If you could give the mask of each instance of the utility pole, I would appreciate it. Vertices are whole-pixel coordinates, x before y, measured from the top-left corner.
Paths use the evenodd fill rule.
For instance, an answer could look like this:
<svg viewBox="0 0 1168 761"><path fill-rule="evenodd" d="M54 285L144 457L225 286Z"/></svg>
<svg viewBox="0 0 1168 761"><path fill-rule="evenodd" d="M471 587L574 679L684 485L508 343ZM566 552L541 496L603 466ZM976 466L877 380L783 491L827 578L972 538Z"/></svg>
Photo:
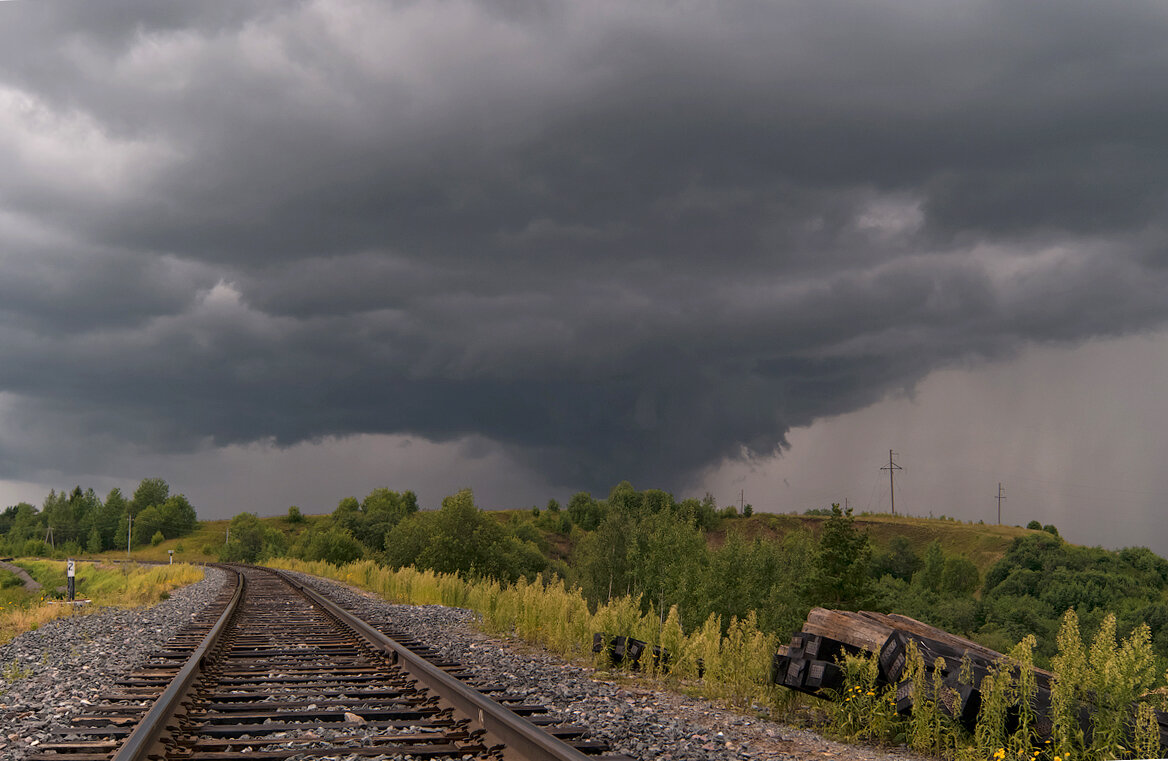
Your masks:
<svg viewBox="0 0 1168 761"><path fill-rule="evenodd" d="M894 472L898 470L903 470L903 468L896 464L893 459L895 453L890 448L889 453L889 464L880 468L882 470L888 470L890 479L890 490L891 512L894 517L895 515L894 478Z"/></svg>
<svg viewBox="0 0 1168 761"><path fill-rule="evenodd" d="M998 486L998 492L996 496L998 507L998 518L997 523L1001 526L1001 503L1006 499L1001 481Z"/></svg>
<svg viewBox="0 0 1168 761"><path fill-rule="evenodd" d="M740 491L740 508L739 513L742 514L744 507L744 489Z"/></svg>
<svg viewBox="0 0 1168 761"><path fill-rule="evenodd" d="M127 546L127 558L130 558L131 548L132 524L133 517L132 512L128 512Z"/></svg>

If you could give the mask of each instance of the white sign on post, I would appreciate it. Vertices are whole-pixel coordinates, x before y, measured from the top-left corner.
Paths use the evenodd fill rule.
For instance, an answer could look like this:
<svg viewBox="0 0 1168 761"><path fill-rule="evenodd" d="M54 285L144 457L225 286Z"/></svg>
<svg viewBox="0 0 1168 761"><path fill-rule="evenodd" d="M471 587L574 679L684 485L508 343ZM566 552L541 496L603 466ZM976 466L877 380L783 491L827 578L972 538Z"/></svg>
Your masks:
<svg viewBox="0 0 1168 761"><path fill-rule="evenodd" d="M67 559L67 589L68 599L71 603L75 598L75 567L73 559Z"/></svg>

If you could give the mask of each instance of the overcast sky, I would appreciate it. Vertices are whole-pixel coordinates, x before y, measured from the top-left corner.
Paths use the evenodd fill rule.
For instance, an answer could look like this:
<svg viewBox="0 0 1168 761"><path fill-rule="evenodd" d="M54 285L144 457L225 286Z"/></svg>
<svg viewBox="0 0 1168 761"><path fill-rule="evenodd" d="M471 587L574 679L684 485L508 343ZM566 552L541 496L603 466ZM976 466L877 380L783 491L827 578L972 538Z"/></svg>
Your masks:
<svg viewBox="0 0 1168 761"><path fill-rule="evenodd" d="M750 502L765 510L803 509L845 499L863 509L888 509L879 469L890 447L902 454L903 510L995 520L997 481L1006 482L1007 522L1052 521L1077 542L1168 547L1159 519L1168 489L1162 461L1168 449L1168 289L1168 6L1161 2L662 2L102 1L0 3L0 498L39 502L50 486L132 487L141 476L164 476L208 517L300 506L316 513L379 485L416 489L428 505L462 486L474 486L483 506L523 506L583 489L604 493L617 481Z"/></svg>

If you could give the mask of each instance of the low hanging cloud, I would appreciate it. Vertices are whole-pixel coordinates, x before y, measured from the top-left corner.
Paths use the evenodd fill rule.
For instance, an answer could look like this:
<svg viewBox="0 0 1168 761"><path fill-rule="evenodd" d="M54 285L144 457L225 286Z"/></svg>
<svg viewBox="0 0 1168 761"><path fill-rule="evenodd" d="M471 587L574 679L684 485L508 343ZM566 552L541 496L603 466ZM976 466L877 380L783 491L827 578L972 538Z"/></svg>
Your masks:
<svg viewBox="0 0 1168 761"><path fill-rule="evenodd" d="M361 434L404 434L436 441L481 436L566 486L599 488L622 478L673 487L713 462L776 452L789 428L864 406L957 360L1008 356L1027 345L1133 333L1164 325L1168 137L1168 14L1159 3L750 3L225 2L10 3L0 6L0 386L5 402L0 477L18 478L65 456L77 472L99 472L111 441L169 453L271 440L281 445Z"/></svg>

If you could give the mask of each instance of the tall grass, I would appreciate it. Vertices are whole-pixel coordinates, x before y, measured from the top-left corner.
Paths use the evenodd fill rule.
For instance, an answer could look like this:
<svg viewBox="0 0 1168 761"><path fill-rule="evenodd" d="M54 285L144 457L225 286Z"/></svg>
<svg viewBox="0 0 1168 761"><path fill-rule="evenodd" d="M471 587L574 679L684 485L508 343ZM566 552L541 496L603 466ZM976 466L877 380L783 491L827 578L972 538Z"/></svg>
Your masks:
<svg viewBox="0 0 1168 761"><path fill-rule="evenodd" d="M569 587L560 579L538 578L505 586L493 580L469 581L452 574L444 574L407 567L395 570L365 560L341 566L278 557L268 563L273 567L303 572L340 581L372 592L392 602L408 604L438 604L468 608L479 614L484 631L512 636L570 658L592 658L591 647L593 632L629 635L645 641L649 646L640 663L651 675L656 669L649 654L653 645L661 645L671 653L669 676L673 679L696 679L702 668L704 693L745 709L770 704L775 688L768 683L771 658L778 643L776 636L762 632L753 613L744 619L731 619L724 634L721 619L712 615L697 631L684 633L676 606L663 616L650 604L644 610L642 597L621 596L592 610L578 589Z"/></svg>
<svg viewBox="0 0 1168 761"><path fill-rule="evenodd" d="M57 604L53 599L57 587L66 585L65 563L60 561L32 560L18 560L18 564L44 585L44 589L32 594L14 586L6 588L0 603L0 643L6 642L22 632L34 629L53 619L63 616L86 613L94 607L135 607L153 604L169 594L170 590L197 582L203 578L202 567L183 564L152 566L125 564L116 567L86 563L75 564L77 599L91 599L91 606L75 608L69 605Z"/></svg>

